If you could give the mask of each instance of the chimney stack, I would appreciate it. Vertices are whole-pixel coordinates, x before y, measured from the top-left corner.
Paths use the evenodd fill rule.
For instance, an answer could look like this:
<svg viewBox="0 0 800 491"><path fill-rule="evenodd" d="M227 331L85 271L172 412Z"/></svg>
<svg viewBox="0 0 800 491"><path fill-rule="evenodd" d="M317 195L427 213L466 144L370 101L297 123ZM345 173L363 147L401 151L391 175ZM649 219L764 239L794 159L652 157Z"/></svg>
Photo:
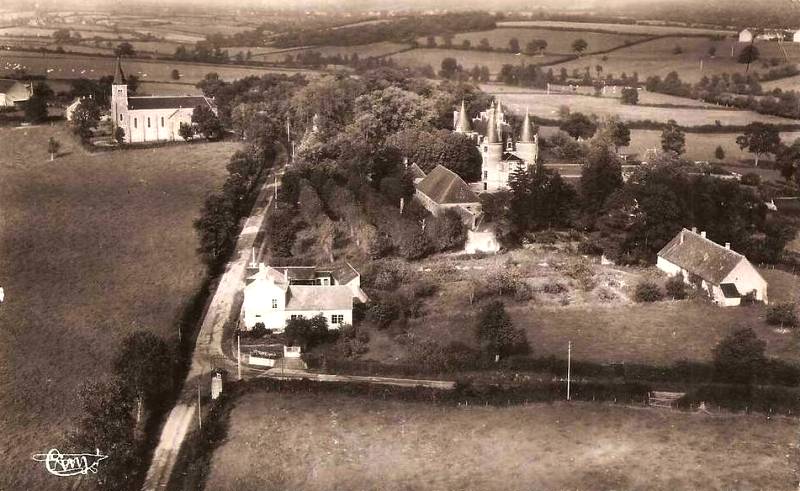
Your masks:
<svg viewBox="0 0 800 491"><path fill-rule="evenodd" d="M691 231L696 234L697 232L697 227L692 227Z"/></svg>
<svg viewBox="0 0 800 491"><path fill-rule="evenodd" d="M706 238L706 231L701 231L700 234L702 238Z"/></svg>
<svg viewBox="0 0 800 491"><path fill-rule="evenodd" d="M730 242L726 242L725 244L725 248L729 250L730 250Z"/></svg>
<svg viewBox="0 0 800 491"><path fill-rule="evenodd" d="M287 282L288 280L288 269L286 268L284 268L284 278Z"/></svg>

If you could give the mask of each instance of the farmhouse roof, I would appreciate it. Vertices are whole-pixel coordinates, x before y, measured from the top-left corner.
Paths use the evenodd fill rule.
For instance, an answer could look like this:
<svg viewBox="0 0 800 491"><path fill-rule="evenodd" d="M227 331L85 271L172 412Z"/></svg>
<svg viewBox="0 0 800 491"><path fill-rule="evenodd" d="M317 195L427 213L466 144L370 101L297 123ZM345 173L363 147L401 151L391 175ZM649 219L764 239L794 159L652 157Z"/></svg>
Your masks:
<svg viewBox="0 0 800 491"><path fill-rule="evenodd" d="M286 311L312 311L335 310L347 310L352 309L354 296L352 290L346 286L315 286L293 285L288 288L286 306Z"/></svg>
<svg viewBox="0 0 800 491"><path fill-rule="evenodd" d="M126 83L125 77L121 67L121 62L120 57L117 57L114 77L113 84L116 85L122 85Z"/></svg>
<svg viewBox="0 0 800 491"><path fill-rule="evenodd" d="M533 143L533 140L531 128L531 124L529 112L526 108L525 116L522 125L522 129L520 139L520 143Z"/></svg>
<svg viewBox="0 0 800 491"><path fill-rule="evenodd" d="M417 190L438 204L475 203L479 201L478 197L469 187L467 183L456 174L450 170L438 164L423 180L416 184Z"/></svg>
<svg viewBox="0 0 800 491"><path fill-rule="evenodd" d="M21 83L17 80L11 79L0 79L0 93L5 93L13 88L16 84Z"/></svg>
<svg viewBox="0 0 800 491"><path fill-rule="evenodd" d="M694 232L684 228L665 246L658 252L659 256L687 271L698 276L712 284L719 285L740 262L746 259L743 255L720 245Z"/></svg>
<svg viewBox="0 0 800 491"><path fill-rule="evenodd" d="M411 175L413 179L424 179L426 176L425 172L415 163L411 163L407 168L407 170Z"/></svg>
<svg viewBox="0 0 800 491"><path fill-rule="evenodd" d="M465 133L470 132L471 128L465 105L465 102L462 98L461 106L456 126L454 131Z"/></svg>
<svg viewBox="0 0 800 491"><path fill-rule="evenodd" d="M211 107L211 102L206 98L202 96L142 96L138 97L128 97L128 106L130 110L167 109L190 108L194 108L200 105L206 104Z"/></svg>
<svg viewBox="0 0 800 491"><path fill-rule="evenodd" d="M253 275L252 279L259 277L269 278L277 284L286 286L286 279L290 280L312 280L316 278L318 273L322 273L329 272L338 283L345 285L360 275L348 262L342 262L321 266L271 266L260 268L259 272Z"/></svg>

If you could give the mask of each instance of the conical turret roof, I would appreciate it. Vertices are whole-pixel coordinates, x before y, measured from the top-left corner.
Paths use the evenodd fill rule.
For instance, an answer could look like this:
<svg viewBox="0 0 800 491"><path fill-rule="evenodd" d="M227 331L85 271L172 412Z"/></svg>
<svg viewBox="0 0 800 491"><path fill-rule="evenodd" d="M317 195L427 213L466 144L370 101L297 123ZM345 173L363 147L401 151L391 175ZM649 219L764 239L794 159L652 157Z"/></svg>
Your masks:
<svg viewBox="0 0 800 491"><path fill-rule="evenodd" d="M527 109L525 115L522 125L522 129L520 139L519 141L522 143L533 143L533 138L531 128L531 123L529 113Z"/></svg>
<svg viewBox="0 0 800 491"><path fill-rule="evenodd" d="M468 115L467 114L465 104L465 102L462 98L461 106L457 122L456 124L455 131L461 133L467 133L471 131L471 127Z"/></svg>
<svg viewBox="0 0 800 491"><path fill-rule="evenodd" d="M499 143L499 138L497 128L497 117L496 108L493 104L489 112L489 118L487 126L487 130L486 141L489 143Z"/></svg>
<svg viewBox="0 0 800 491"><path fill-rule="evenodd" d="M121 66L121 62L120 57L117 57L114 77L113 84L116 85L122 85L126 84L126 80L123 72Z"/></svg>

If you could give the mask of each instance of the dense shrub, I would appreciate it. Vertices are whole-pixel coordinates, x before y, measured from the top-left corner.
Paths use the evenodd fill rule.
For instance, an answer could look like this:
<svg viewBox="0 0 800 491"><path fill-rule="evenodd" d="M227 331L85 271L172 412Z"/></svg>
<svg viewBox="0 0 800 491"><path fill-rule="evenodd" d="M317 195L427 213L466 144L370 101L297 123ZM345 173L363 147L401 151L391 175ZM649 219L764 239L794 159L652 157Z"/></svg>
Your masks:
<svg viewBox="0 0 800 491"><path fill-rule="evenodd" d="M750 172L743 174L740 181L742 185L755 186L759 186L761 182L761 179L759 175L753 172Z"/></svg>
<svg viewBox="0 0 800 491"><path fill-rule="evenodd" d="M519 301L526 301L532 299L532 293L530 287L518 273L512 272L505 270L500 270L489 274L486 278L480 285L477 293L479 297L506 296L511 297Z"/></svg>
<svg viewBox="0 0 800 491"><path fill-rule="evenodd" d="M663 295L658 285L649 281L641 281L636 287L634 297L637 302L654 302L662 300Z"/></svg>
<svg viewBox="0 0 800 491"><path fill-rule="evenodd" d="M562 269L565 275L578 281L579 285L584 291L588 291L592 289L596 286L596 282L594 278L595 273L593 268L589 261L582 259L575 259L566 264Z"/></svg>
<svg viewBox="0 0 800 491"><path fill-rule="evenodd" d="M579 243L577 249L577 253L584 255L600 256L603 252L602 248L594 242L589 240L584 240Z"/></svg>
<svg viewBox="0 0 800 491"><path fill-rule="evenodd" d="M684 281L683 275L679 273L679 274L672 277L668 279L665 285L666 294L673 299L677 300L681 300L687 297L686 285Z"/></svg>
<svg viewBox="0 0 800 491"><path fill-rule="evenodd" d="M353 358L365 353L368 351L369 334L365 329L356 327L348 324L340 325L340 332L335 347L340 354L346 358Z"/></svg>
<svg viewBox="0 0 800 491"><path fill-rule="evenodd" d="M383 301L379 301L375 302L370 302L366 312L366 320L373 323L380 328L387 328L391 322L399 318L400 310L398 306L391 302Z"/></svg>
<svg viewBox="0 0 800 491"><path fill-rule="evenodd" d="M677 402L680 408L696 408L702 403L729 410L794 415L800 413L800 394L797 389L791 389L780 387L754 387L738 385L706 385L693 389Z"/></svg>
<svg viewBox="0 0 800 491"><path fill-rule="evenodd" d="M543 289L544 293L550 294L554 294L554 295L563 293L567 291L566 286L560 283L553 281L551 281L544 285Z"/></svg>
<svg viewBox="0 0 800 491"><path fill-rule="evenodd" d="M780 303L768 306L766 313L766 320L769 325L778 325L784 327L795 327L797 323L796 305L790 301L786 303Z"/></svg>

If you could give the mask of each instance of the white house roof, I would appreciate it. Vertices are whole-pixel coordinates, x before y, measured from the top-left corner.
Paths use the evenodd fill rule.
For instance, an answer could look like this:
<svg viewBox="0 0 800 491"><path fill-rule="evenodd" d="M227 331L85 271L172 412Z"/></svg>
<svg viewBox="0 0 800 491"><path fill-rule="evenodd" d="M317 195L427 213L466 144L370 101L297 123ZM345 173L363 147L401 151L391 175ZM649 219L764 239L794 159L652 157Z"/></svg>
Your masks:
<svg viewBox="0 0 800 491"><path fill-rule="evenodd" d="M350 287L341 285L334 286L300 285L291 285L288 289L285 311L313 311L336 310L347 310L352 309L354 296L353 291Z"/></svg>

